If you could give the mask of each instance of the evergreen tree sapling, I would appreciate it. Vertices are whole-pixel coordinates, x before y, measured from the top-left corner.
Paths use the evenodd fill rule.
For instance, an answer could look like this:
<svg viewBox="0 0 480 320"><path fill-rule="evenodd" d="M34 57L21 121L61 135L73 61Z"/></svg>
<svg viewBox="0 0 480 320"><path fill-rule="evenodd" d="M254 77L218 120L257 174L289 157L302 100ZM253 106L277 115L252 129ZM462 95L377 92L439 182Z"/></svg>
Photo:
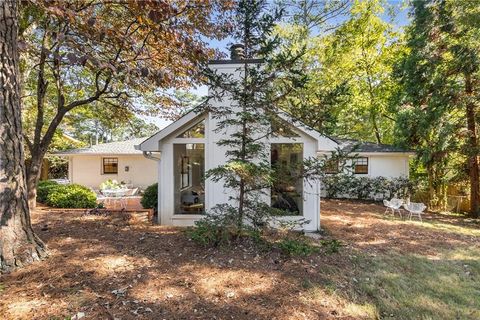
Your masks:
<svg viewBox="0 0 480 320"><path fill-rule="evenodd" d="M226 163L207 171L206 178L223 184L230 194L229 201L212 209L213 213L220 214L233 223L229 227L233 236L240 236L246 221L255 227L264 225L272 214L279 213L277 209L271 208L267 200L274 178L273 170L270 163L270 147L268 143L268 137L276 134L273 129L278 116L277 104L290 93L303 86L306 80L305 76L296 67L299 56L275 51L281 41L271 33L282 13L281 9L267 10L267 1L243 0L238 3L233 25L232 38L243 45L235 47L239 66L233 74L221 73L210 70L206 70L206 77L212 89L205 106L216 124L216 132L222 134L222 139L216 143L225 149Z"/></svg>

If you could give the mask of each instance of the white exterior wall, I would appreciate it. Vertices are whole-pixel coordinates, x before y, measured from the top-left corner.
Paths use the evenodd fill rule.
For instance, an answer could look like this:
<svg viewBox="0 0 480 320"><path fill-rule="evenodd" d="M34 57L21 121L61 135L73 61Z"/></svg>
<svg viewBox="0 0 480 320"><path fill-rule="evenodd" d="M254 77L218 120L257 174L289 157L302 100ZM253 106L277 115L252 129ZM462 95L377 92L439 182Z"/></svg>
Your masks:
<svg viewBox="0 0 480 320"><path fill-rule="evenodd" d="M162 155L159 164L159 221L162 225L191 226L204 215L194 214L175 214L174 174L173 143L205 143L205 171L212 169L226 163L225 147L218 146L217 142L234 132L234 128L230 128L223 132L215 132L218 120L209 115L198 117L169 134L158 142L159 151ZM319 196L320 184L305 183L303 187L304 196L303 216L287 216L278 218L278 220L292 220L303 218L310 221L304 228L308 231L315 231L319 229L319 222L320 200ZM232 191L224 188L222 181L216 183L208 179L205 184L205 210L208 211L217 205L228 202ZM304 158L315 157L318 150L319 141L299 130L295 130L300 137L294 139L290 138L275 138L265 142L270 143L303 143L303 152ZM189 139L175 138L180 134L198 122L205 117L205 138L197 139ZM233 65L216 65L216 70L221 73L239 74L237 70L242 65ZM227 97L222 101L213 101L212 104L226 104L235 108ZM327 150L333 149L331 140L325 139L324 145ZM148 144L148 147L156 146L156 141ZM269 196L265 201L271 201Z"/></svg>
<svg viewBox="0 0 480 320"><path fill-rule="evenodd" d="M142 154L137 155L77 155L69 156L69 178L70 182L87 186L94 189L98 189L101 183L109 179L114 179L120 182L122 181L137 187L145 188L150 185L157 182L157 165L156 161L145 158ZM104 157L109 158L118 158L118 174L103 174L102 161ZM125 171L125 166L129 166L129 171Z"/></svg>
<svg viewBox="0 0 480 320"><path fill-rule="evenodd" d="M205 143L205 171L224 164L227 160L225 153L226 149L217 145L218 141L226 137L235 129L231 128L225 132L215 132L218 120L213 118L210 114L198 114L190 113L144 142L140 146L141 150L152 152L161 152L161 159L158 163L159 188L158 223L163 225L190 226L204 216L199 214L175 214L175 202L174 149L174 143ZM328 154L336 149L337 143L332 140L313 131L298 123L292 123L299 137L293 138L276 137L264 142L269 143L303 143L303 158L315 157L320 154ZM408 154L360 154L369 158L369 172L366 176L378 176L393 177L408 176ZM303 227L305 231L315 231L320 229L320 182L312 183L304 182L303 191L303 216L291 216L279 217L278 220L293 220L302 218L311 221ZM216 183L208 179L205 183L205 208L207 212L217 205L228 202L232 191L225 189L221 181ZM180 134L199 122L205 118L205 138L176 138ZM214 66L217 72L238 75L241 64L222 64ZM223 101L210 101L214 104L226 105L236 108L226 96ZM278 117L283 117L280 111ZM265 200L270 202L270 196Z"/></svg>
<svg viewBox="0 0 480 320"><path fill-rule="evenodd" d="M369 159L369 172L367 176L372 177L379 177L381 176L386 178L409 177L409 156L401 155L371 155L366 157L370 158Z"/></svg>
<svg viewBox="0 0 480 320"><path fill-rule="evenodd" d="M162 225L191 226L204 215L196 214L175 214L174 173L174 164L175 166L173 147L175 143L205 143L205 170L207 171L224 164L227 160L225 153L225 147L218 146L217 142L226 136L220 132L215 132L212 128L212 122L214 123L210 116L205 119L205 138L189 139L175 138L180 134L191 126L199 122L203 118L198 118L181 128L162 140L160 146L162 157L158 163L159 169L159 221ZM306 231L316 231L319 227L319 212L320 208L319 187L319 183L313 184L305 182L303 188L304 193L303 216L291 216L279 217L278 220L292 220L302 218L311 221L304 227ZM214 182L208 179L205 184L205 209L208 211L217 205L228 202L231 190L225 189L222 182ZM270 143L303 143L303 154L304 158L315 157L317 150L317 141L311 137L298 130L299 138L275 138L268 141Z"/></svg>

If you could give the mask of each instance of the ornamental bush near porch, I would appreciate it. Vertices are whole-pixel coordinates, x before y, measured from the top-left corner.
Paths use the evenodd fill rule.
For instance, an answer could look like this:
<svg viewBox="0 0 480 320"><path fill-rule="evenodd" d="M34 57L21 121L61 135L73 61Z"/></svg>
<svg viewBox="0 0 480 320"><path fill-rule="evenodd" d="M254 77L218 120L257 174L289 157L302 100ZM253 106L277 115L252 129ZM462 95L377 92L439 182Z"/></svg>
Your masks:
<svg viewBox="0 0 480 320"><path fill-rule="evenodd" d="M143 208L148 209L153 209L155 213L156 212L158 211L158 183L155 183L146 188L143 194L141 201L140 201Z"/></svg>

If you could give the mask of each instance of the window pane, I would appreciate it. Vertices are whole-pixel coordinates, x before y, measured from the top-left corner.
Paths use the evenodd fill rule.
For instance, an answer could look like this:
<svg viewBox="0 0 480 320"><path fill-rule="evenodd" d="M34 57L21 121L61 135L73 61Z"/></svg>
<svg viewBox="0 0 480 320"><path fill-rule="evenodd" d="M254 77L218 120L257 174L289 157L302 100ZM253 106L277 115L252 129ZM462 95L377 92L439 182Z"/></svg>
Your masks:
<svg viewBox="0 0 480 320"><path fill-rule="evenodd" d="M357 174L368 174L368 158L366 157L362 157L364 158L360 158L354 159L355 168L354 172Z"/></svg>
<svg viewBox="0 0 480 320"><path fill-rule="evenodd" d="M325 173L330 174L335 174L339 172L339 164L338 160L334 160L330 159L326 161L325 168Z"/></svg>
<svg viewBox="0 0 480 320"><path fill-rule="evenodd" d="M117 174L118 172L118 158L103 158L103 173L106 174Z"/></svg>
<svg viewBox="0 0 480 320"><path fill-rule="evenodd" d="M204 138L205 136L205 120L204 120L199 123L195 125L177 137L178 138Z"/></svg>
<svg viewBox="0 0 480 320"><path fill-rule="evenodd" d="M286 143L282 144L271 144L271 164L274 171L274 176L275 180L271 192L271 207L287 211L289 215L301 215L303 212L303 180L301 177L301 173L303 161L303 144L299 143Z"/></svg>
<svg viewBox="0 0 480 320"><path fill-rule="evenodd" d="M174 178L175 176L174 188L175 214L202 214L205 210L205 194L204 181L205 161L204 144L174 144Z"/></svg>

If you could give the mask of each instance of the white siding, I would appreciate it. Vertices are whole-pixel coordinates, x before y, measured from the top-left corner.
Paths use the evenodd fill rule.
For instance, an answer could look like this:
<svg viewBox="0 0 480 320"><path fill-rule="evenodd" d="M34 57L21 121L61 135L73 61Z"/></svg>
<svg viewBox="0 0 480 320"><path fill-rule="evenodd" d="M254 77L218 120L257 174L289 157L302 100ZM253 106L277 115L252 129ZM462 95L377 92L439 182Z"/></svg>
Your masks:
<svg viewBox="0 0 480 320"><path fill-rule="evenodd" d="M109 179L114 179L120 182L123 181L126 183L132 184L136 187L144 188L156 182L157 182L157 166L156 161L145 158L143 155L107 155L103 156L97 155L75 155L69 157L69 178L72 183L76 183L87 186L94 189L98 189L101 183ZM102 158L109 157L118 158L118 174L103 174L102 169ZM129 166L129 171L125 171L125 166Z"/></svg>
<svg viewBox="0 0 480 320"><path fill-rule="evenodd" d="M369 172L368 176L373 177L377 177L382 176L387 178L404 177L408 177L408 166L409 156L387 156L369 156Z"/></svg>
<svg viewBox="0 0 480 320"><path fill-rule="evenodd" d="M217 120L210 115L189 113L178 121L150 138L141 144L141 150L148 151L161 151L161 159L158 163L159 180L159 222L164 225L190 226L203 216L194 214L183 215L175 214L174 173L174 160L173 143L205 143L205 171L226 163L225 147L218 146L217 142L230 134L235 128L229 128L224 132L216 132ZM267 143L302 143L304 158L315 157L320 153L327 154L333 151L336 146L334 141L302 126L297 126L298 137L293 139L285 138L270 139ZM408 155L373 154L363 155L369 158L369 171L367 176L373 177L378 176L393 177L408 176ZM320 227L320 183L311 183L304 182L303 207L303 217L311 222L304 226L305 231L317 231ZM222 182L215 182L207 180L205 184L205 209L208 211L216 205L229 201L229 197L233 191L225 189ZM201 117L205 117L205 138L189 139L175 138L182 132L200 120ZM231 74L238 78L240 64L234 65L213 65L217 72ZM210 101L215 105L227 105L235 109L235 104L226 97L223 101ZM299 218L294 216L288 216L279 219L284 220L293 220Z"/></svg>
<svg viewBox="0 0 480 320"><path fill-rule="evenodd" d="M159 182L159 216L161 224L166 225L186 226L191 225L203 216L194 214L188 215L176 215L174 201L174 174L173 143L182 143L187 142L175 137L188 128L188 125L174 132L162 141L161 146L162 159L159 163L159 172L161 172ZM226 148L218 145L217 142L227 135L225 133L215 132L212 128L212 117L207 117L205 123L206 127L204 139L190 139L191 142L200 143L205 143L205 171L224 164L227 160L225 154ZM304 182L304 190L303 217L310 221L305 227L305 231L314 231L318 229L319 225L319 185ZM205 207L207 211L219 204L228 202L231 195L232 190L225 189L221 181L216 183L207 179L205 186ZM269 143L303 143L303 152L305 158L316 156L317 148L317 141L311 137L298 130L300 137L295 139L285 138L271 139ZM290 220L299 218L300 217L288 217L280 218L277 220ZM194 124L198 119L190 124Z"/></svg>

